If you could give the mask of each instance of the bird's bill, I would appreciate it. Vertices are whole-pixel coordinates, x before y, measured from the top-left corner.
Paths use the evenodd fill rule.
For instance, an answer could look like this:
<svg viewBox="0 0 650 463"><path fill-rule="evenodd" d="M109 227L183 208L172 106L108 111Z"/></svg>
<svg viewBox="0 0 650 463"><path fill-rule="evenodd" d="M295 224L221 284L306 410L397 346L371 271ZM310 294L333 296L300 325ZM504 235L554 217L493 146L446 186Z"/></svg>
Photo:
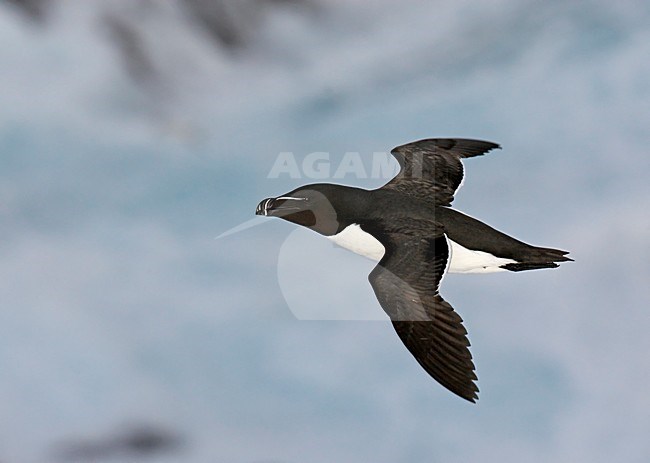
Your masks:
<svg viewBox="0 0 650 463"><path fill-rule="evenodd" d="M261 201L257 206L256 211L256 215L283 217L290 214L294 214L305 209L294 201L287 201L290 199L298 199L296 198L288 198L280 197L278 198L267 198Z"/></svg>

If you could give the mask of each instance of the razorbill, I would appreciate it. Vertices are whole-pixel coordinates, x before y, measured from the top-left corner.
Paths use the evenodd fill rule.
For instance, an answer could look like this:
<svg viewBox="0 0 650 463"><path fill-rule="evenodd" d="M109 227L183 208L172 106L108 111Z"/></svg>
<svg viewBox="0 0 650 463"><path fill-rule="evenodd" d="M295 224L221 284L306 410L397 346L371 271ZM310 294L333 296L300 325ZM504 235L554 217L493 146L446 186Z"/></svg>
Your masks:
<svg viewBox="0 0 650 463"><path fill-rule="evenodd" d="M380 304L389 317L399 337L418 362L433 378L450 391L471 402L478 399L477 379L465 328L461 318L439 293L439 285L446 272L467 273L483 273L505 271L519 271L558 267L558 262L570 261L566 251L528 245L450 207L464 175L461 159L482 155L500 146L491 142L467 139L425 139L400 146L390 151L400 164L400 172L383 187L373 190L330 184L314 184L301 187L280 196L262 200L255 211L257 215L278 217L316 231L341 246L379 262L369 276L370 283Z"/></svg>

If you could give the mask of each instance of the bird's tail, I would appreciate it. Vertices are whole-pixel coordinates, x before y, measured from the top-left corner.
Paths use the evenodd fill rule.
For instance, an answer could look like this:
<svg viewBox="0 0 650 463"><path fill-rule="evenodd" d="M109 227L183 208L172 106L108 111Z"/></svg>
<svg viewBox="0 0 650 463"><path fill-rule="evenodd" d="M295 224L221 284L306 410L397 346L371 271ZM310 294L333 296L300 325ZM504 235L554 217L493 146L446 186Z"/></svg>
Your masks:
<svg viewBox="0 0 650 463"><path fill-rule="evenodd" d="M524 259L514 263L502 265L501 268L515 272L520 271L550 268L555 268L559 266L558 262L574 261L566 255L570 252L549 248L531 247L531 248Z"/></svg>

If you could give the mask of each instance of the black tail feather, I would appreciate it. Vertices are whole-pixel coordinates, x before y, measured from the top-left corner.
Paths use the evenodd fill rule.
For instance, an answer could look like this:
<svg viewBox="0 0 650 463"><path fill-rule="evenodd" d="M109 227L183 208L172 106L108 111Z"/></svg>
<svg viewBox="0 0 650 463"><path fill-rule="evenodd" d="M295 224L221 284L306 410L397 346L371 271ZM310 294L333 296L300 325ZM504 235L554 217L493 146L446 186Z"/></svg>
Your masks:
<svg viewBox="0 0 650 463"><path fill-rule="evenodd" d="M556 268L560 266L556 263L552 262L540 263L532 263L522 262L520 263L511 263L502 265L501 268L511 271L517 272L520 271L540 269L549 268Z"/></svg>
<svg viewBox="0 0 650 463"><path fill-rule="evenodd" d="M574 261L565 255L570 252L548 248L544 248L532 247L525 257L517 262L502 265L501 268L515 272L529 270L549 268L555 268L559 267L558 262Z"/></svg>

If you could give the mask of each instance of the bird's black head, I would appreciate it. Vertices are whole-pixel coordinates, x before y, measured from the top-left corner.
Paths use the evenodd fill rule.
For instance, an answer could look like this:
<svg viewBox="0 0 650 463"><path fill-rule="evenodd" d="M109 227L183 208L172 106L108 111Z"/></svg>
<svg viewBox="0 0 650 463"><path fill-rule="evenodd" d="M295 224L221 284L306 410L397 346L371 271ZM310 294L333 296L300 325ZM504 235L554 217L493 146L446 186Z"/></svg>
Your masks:
<svg viewBox="0 0 650 463"><path fill-rule="evenodd" d="M345 210L346 206L342 196L348 190L357 190L349 187L327 184L314 184L304 186L275 198L266 198L259 203L256 209L256 215L279 217L285 220L307 227L327 236L335 234L347 225Z"/></svg>

